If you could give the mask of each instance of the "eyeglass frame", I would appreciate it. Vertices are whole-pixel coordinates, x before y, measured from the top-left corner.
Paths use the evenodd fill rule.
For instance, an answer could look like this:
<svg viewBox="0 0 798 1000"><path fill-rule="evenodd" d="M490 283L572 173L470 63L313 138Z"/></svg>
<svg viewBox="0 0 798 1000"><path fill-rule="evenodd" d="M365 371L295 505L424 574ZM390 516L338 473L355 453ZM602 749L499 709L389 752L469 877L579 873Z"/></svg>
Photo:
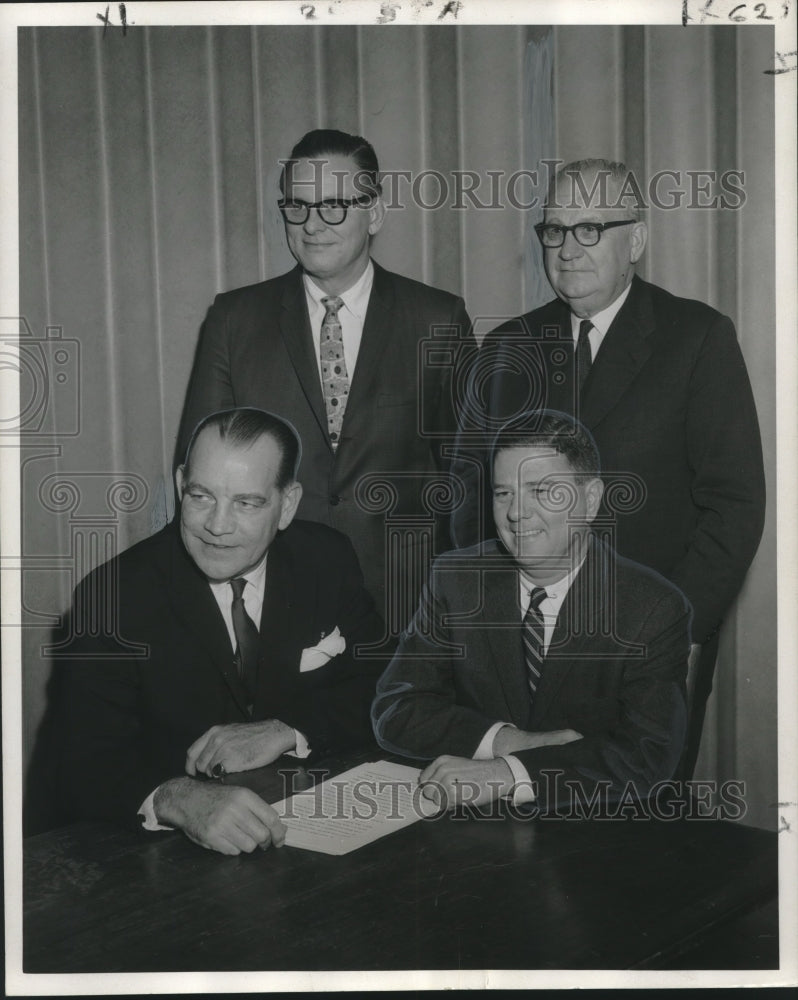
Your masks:
<svg viewBox="0 0 798 1000"><path fill-rule="evenodd" d="M598 245L605 230L613 228L637 223L640 220L632 219L630 220L622 220L603 223L586 221L578 223L572 226L566 226L553 223L540 222L533 227L544 249L558 249L563 246L568 233L572 232L576 241L580 246L589 247ZM597 229L598 237L594 243L583 243L577 235L577 228L588 226ZM545 244L542 233L548 228L556 228L562 231L562 242L555 244Z"/></svg>
<svg viewBox="0 0 798 1000"><path fill-rule="evenodd" d="M373 201L377 196L373 194L365 194L349 199L327 199L313 203L283 199L277 203L285 222L290 225L305 225L309 218L311 209L315 209L319 217L324 224L330 226L337 226L343 224L347 217L348 210L356 205L363 206L369 201ZM288 218L285 210L288 204L305 207L305 217L301 220L295 221ZM321 212L326 207L343 208L343 217L337 221L328 221Z"/></svg>

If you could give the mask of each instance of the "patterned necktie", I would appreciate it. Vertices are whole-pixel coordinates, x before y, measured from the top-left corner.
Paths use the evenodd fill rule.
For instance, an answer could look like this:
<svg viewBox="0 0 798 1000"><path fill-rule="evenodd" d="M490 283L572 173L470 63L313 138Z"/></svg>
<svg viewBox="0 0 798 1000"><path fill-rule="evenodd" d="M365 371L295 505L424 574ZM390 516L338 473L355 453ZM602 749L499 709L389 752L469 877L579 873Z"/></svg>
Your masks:
<svg viewBox="0 0 798 1000"><path fill-rule="evenodd" d="M540 611L540 605L547 595L544 588L535 587L532 591L529 605L523 620L522 629L522 642L525 662L527 669L527 679L531 699L534 700L535 694L540 681L544 656L544 624L542 615Z"/></svg>
<svg viewBox="0 0 798 1000"><path fill-rule="evenodd" d="M340 441L341 429L349 392L350 383L345 360L343 346L342 327L338 317L338 312L344 301L338 296L321 298L325 311L320 333L320 355L323 393L325 402L329 435L333 450L337 450Z"/></svg>
<svg viewBox="0 0 798 1000"><path fill-rule="evenodd" d="M246 693L248 704L254 703L256 687L260 642L258 629L247 612L243 599L243 592L247 582L244 578L236 578L229 581L234 595L231 607L232 618L236 640L235 663Z"/></svg>
<svg viewBox="0 0 798 1000"><path fill-rule="evenodd" d="M581 321L576 351L576 363L578 380L580 393L583 389L591 367L592 361L591 348L589 340L589 333L593 326L592 322L586 319Z"/></svg>

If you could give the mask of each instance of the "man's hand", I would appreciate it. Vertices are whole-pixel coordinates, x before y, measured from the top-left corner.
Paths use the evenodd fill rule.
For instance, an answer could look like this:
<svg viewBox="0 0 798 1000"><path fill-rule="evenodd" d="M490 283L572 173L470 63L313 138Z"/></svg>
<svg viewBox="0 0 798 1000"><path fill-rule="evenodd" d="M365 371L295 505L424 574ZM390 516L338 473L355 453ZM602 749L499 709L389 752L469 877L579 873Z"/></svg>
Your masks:
<svg viewBox="0 0 798 1000"><path fill-rule="evenodd" d="M450 756L440 756L421 773L419 779L422 794L441 808L450 809L458 805L482 805L511 792L514 785L514 779L508 764L500 759L482 761Z"/></svg>
<svg viewBox="0 0 798 1000"><path fill-rule="evenodd" d="M166 782L157 788L153 803L156 816L160 823L180 829L193 841L201 846L229 855L252 852L257 846L264 850L271 844L279 848L285 841L286 829L275 810L249 789L207 782L181 776Z"/></svg>
<svg viewBox="0 0 798 1000"><path fill-rule="evenodd" d="M285 752L295 748L296 740L294 730L278 720L273 719L250 723L237 723L212 727L188 748L185 768L188 775L194 776L200 772L213 777L213 769L219 765L227 772L250 770L269 764Z"/></svg>
<svg viewBox="0 0 798 1000"><path fill-rule="evenodd" d="M562 745L582 738L582 734L572 729L568 729L540 732L529 732L517 729L511 726L503 726L495 735L493 745L493 752L495 757L501 757L520 750L533 749L545 746Z"/></svg>

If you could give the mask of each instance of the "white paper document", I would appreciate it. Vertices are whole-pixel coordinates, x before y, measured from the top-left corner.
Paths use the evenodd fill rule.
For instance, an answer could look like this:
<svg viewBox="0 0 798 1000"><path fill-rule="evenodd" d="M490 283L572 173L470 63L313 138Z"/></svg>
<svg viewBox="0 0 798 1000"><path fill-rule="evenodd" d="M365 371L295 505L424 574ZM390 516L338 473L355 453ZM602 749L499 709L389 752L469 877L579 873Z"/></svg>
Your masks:
<svg viewBox="0 0 798 1000"><path fill-rule="evenodd" d="M378 761L357 766L309 789L273 804L287 828L286 845L341 856L437 812L439 808L421 795L418 783L419 769L384 761Z"/></svg>

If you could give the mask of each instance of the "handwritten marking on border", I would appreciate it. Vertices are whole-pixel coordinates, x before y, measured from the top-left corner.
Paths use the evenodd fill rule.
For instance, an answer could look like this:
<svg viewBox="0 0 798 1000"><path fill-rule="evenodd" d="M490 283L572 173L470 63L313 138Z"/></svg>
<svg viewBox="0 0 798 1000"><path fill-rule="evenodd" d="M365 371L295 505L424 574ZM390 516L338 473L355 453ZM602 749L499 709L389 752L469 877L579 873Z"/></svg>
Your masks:
<svg viewBox="0 0 798 1000"><path fill-rule="evenodd" d="M110 5L106 5L105 14L97 13L95 17L103 23L103 38L105 38L108 27L113 26L113 22L110 16ZM119 15L123 36L126 36L127 26L127 15L125 3L119 3L118 6Z"/></svg>
<svg viewBox="0 0 798 1000"><path fill-rule="evenodd" d="M737 0L682 0L682 26L692 23L702 24L711 23L770 23L788 18L792 0L767 0L767 2L754 2L742 3Z"/></svg>
<svg viewBox="0 0 798 1000"><path fill-rule="evenodd" d="M462 8L462 3L457 0L449 0L451 1L446 3L438 17L439 21L443 20L447 15L451 14L456 19Z"/></svg>
<svg viewBox="0 0 798 1000"><path fill-rule="evenodd" d="M798 67L798 49L793 51L784 53L775 52L775 58L779 65L772 69L767 69L763 71L767 75L778 75L790 72L795 72Z"/></svg>

